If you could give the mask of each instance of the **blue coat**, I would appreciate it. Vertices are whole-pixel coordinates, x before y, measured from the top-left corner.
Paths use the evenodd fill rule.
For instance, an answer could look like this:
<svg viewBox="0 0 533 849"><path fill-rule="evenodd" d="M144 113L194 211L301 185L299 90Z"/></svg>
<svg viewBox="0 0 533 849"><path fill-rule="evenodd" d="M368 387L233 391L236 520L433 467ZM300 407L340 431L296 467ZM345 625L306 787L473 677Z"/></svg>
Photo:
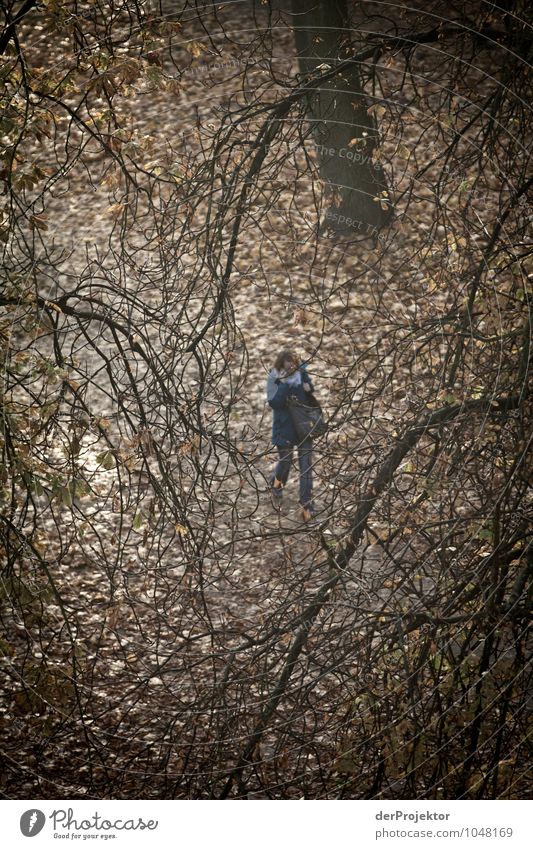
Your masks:
<svg viewBox="0 0 533 849"><path fill-rule="evenodd" d="M272 441L274 445L282 447L299 444L299 442L286 401L289 394L294 394L305 401L308 394L301 384L296 387L281 382L277 383L272 369L267 377L267 402L273 408ZM304 364L299 366L302 377L302 383L308 383L311 387L311 391L314 391L313 384Z"/></svg>

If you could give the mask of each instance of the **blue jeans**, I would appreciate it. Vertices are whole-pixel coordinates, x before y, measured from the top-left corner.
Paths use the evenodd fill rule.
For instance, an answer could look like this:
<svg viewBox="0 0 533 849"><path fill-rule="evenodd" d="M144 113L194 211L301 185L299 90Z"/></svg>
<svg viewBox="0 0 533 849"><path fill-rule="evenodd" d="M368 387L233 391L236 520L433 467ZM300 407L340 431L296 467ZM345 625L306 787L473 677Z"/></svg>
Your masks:
<svg viewBox="0 0 533 849"><path fill-rule="evenodd" d="M299 503L305 507L313 507L312 496L312 488L313 484L312 479L312 439L307 439L297 445L299 470ZM293 454L294 445L278 446L279 459L274 470L269 479L269 483L272 488L273 493L281 495L282 489L273 489L274 478L276 478L285 486L289 475Z"/></svg>

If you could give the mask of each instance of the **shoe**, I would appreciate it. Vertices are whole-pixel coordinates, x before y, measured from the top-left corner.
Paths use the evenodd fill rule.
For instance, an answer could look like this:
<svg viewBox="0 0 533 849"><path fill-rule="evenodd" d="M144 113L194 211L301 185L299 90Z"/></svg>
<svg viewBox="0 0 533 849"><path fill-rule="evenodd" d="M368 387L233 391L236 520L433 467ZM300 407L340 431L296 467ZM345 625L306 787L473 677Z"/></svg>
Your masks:
<svg viewBox="0 0 533 849"><path fill-rule="evenodd" d="M271 501L275 509L280 510L282 504L283 486L282 482L278 478L274 478L270 488Z"/></svg>
<svg viewBox="0 0 533 849"><path fill-rule="evenodd" d="M308 522L313 520L316 516L315 510L313 506L309 505L301 507L301 515L304 522Z"/></svg>

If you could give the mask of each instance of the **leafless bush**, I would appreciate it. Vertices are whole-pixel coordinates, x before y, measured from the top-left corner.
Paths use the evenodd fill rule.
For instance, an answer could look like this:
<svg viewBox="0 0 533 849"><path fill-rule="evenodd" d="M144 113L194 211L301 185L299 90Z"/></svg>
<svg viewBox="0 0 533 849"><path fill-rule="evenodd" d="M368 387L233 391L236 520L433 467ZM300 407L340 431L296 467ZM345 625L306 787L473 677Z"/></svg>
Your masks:
<svg viewBox="0 0 533 849"><path fill-rule="evenodd" d="M290 9L252 3L245 23L236 8L194 4L74 3L57 1L40 8L12 3L4 12L2 91L2 315L2 641L4 795L11 797L502 798L524 794L527 759L529 667L526 640L531 597L530 395L531 301L530 184L531 27L524 4L449 3L399 12L393 19L380 4L352 4L352 36L334 64L301 74L293 47ZM269 513L266 478L273 462L263 384L275 351L289 340L305 356L330 420L328 436L315 444L315 484L321 513L312 527ZM362 131L338 155L382 172L388 189L373 200L393 213L381 229L341 212L337 188L324 181L307 97L355 69L377 134L368 150Z"/></svg>

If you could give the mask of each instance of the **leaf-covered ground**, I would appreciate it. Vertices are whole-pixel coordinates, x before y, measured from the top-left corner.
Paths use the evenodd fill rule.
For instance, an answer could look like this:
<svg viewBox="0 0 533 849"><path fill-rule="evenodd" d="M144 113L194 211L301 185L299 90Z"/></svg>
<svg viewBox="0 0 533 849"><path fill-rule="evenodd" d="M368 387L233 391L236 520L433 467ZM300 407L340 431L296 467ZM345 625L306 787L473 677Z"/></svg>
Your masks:
<svg viewBox="0 0 533 849"><path fill-rule="evenodd" d="M95 299L85 324L58 306L59 327L42 326L27 345L24 323L12 330L24 367L50 362L46 399L58 416L33 475L45 477L46 460L58 473L33 495L38 522L21 576L9 571L4 584L6 639L2 642L4 750L3 793L10 798L203 797L220 795L267 712L268 721L230 793L268 798L479 794L489 773L482 746L500 734L500 769L514 770L507 794L521 795L526 716L521 700L527 669L511 646L523 645L522 624L479 619L484 603L481 575L495 543L494 493L505 489L509 458L526 447L493 416L468 412L472 400L506 395L514 361L501 341L523 316L519 285L507 266L478 301L484 323L467 335L469 344L452 385L443 384L452 337L496 213L501 186L487 168L465 214L468 168L446 184L446 219L436 217L439 154L459 129L464 150L478 143L468 110L434 118L440 85L431 81L433 51L422 48L416 61L429 72L417 110L394 98L404 59L391 55L383 75L382 152L397 202L393 223L378 237L316 234L327 202L313 161L313 147L288 126L274 141L246 204L221 319L207 335L201 358L206 377L186 347L202 327L218 292L237 210L231 206L218 232L222 246L214 264L204 259L208 235L202 228L211 198L198 181L192 220L186 194L195 174L207 174L214 136L231 106L248 102L264 88L267 101L284 95L283 86L272 86L256 25L244 28L240 13L229 5L219 12L226 32L242 34L232 42L210 21L216 56L197 18L184 21L183 44L162 60L149 53L113 101L122 126L106 152L64 111L51 120L68 144L86 146L80 159L61 173L34 228L57 258L41 267L40 295L54 304L75 287L69 307L83 310L86 291ZM264 383L277 350L293 345L305 361L333 426L314 450L314 479L319 521L307 527L298 514L296 468L292 471L280 515L271 506L266 481L275 459ZM436 434L423 434L372 511L362 543L328 594L332 553L347 539L358 506L402 432L435 409L459 404L466 412ZM191 417L204 379L202 419L211 436L202 440L167 425L181 407ZM280 75L297 73L291 32L279 27L273 43L274 66ZM135 411L126 361L147 409L150 428L116 412L116 387ZM479 754L465 789L458 771L482 705L484 721ZM116 338L99 321L97 311L127 323L127 352L117 356ZM490 56L465 76L463 97L482 94ZM111 153L127 148L138 187L129 192ZM45 137L31 151L43 172L62 158ZM169 382L160 388L134 345L146 348ZM250 117L231 137L250 144L262 121ZM481 478L489 444L501 451L486 489ZM511 708L503 727L488 708L504 692ZM142 194L152 173L170 177L147 201ZM75 396L81 385L91 417L82 420ZM60 339L68 366L54 364L54 339ZM304 627L305 646L292 662L290 652ZM519 522L530 504L517 494ZM257 62L242 81L248 55ZM283 698L273 707L273 696L283 682ZM453 608L455 587L465 594ZM62 62L61 43L50 48ZM44 46L34 35L35 57ZM480 662L492 673L482 681ZM237 142L229 154L241 161Z"/></svg>

